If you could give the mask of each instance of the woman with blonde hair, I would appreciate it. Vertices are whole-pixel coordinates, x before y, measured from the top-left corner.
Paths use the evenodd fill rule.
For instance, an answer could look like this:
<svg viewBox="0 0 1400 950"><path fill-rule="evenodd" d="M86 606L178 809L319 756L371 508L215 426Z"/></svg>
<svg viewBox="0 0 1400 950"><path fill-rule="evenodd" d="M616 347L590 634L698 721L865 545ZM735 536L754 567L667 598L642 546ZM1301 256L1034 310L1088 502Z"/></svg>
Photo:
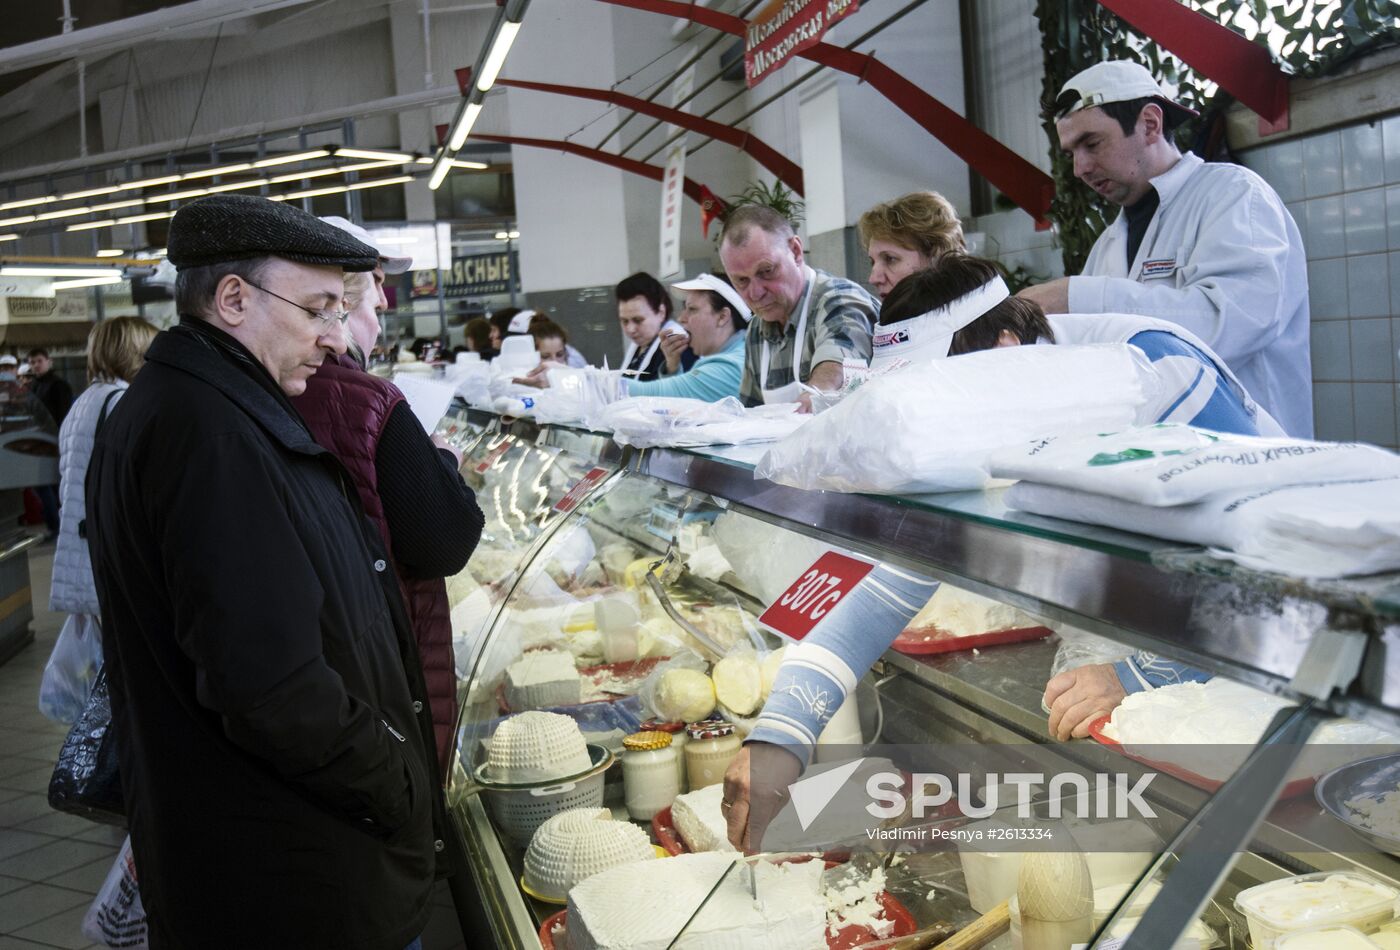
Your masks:
<svg viewBox="0 0 1400 950"><path fill-rule="evenodd" d="M85 517L84 483L97 432L143 364L147 348L158 332L153 325L138 317L117 317L99 322L89 334L87 366L89 385L69 411L59 431L60 523L53 564L50 610L68 614L41 684L40 711L61 722L72 722L82 710L101 661L99 610L88 545L80 530ZM95 663L78 666L62 658L95 657Z"/></svg>
<svg viewBox="0 0 1400 950"><path fill-rule="evenodd" d="M877 205L862 215L857 224L860 239L867 249L872 268L868 281L882 299L906 276L929 267L942 255L966 253L964 236L956 209L942 195L932 191L918 191Z"/></svg>

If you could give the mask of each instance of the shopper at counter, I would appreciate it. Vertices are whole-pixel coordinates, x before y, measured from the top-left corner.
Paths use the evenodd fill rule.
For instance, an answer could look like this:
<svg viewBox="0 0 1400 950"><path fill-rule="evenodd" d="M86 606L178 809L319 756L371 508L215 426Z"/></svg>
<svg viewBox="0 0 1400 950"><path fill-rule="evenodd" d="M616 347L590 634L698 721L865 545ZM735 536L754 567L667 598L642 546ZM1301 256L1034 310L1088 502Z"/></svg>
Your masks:
<svg viewBox="0 0 1400 950"><path fill-rule="evenodd" d="M498 351L493 341L494 337L494 328L485 317L475 317L468 321L464 328L464 334L467 352L477 352L482 360L489 361L497 355Z"/></svg>
<svg viewBox="0 0 1400 950"><path fill-rule="evenodd" d="M565 365L574 368L582 368L588 365L587 361L579 351L569 344L567 331L561 325L544 314L536 313L530 320L528 330L534 338L541 364Z"/></svg>
<svg viewBox="0 0 1400 950"><path fill-rule="evenodd" d="M871 327L879 313L879 304L861 286L806 265L802 243L787 219L769 207L746 205L731 211L720 238L720 256L728 277L760 322L753 326L746 342L745 368L740 397L746 405L797 402L810 411L810 397L803 388L833 391L843 386L845 362L868 365L871 351Z"/></svg>
<svg viewBox="0 0 1400 950"><path fill-rule="evenodd" d="M715 274L701 274L696 278L671 285L687 295L679 320L687 335L672 332L663 335L662 348L666 361L666 375L654 381L627 382L627 395L693 398L711 402L739 395L743 371L746 334L751 312L737 292L725 278ZM699 359L689 370L681 372L681 355L688 347Z"/></svg>
<svg viewBox="0 0 1400 950"><path fill-rule="evenodd" d="M153 949L406 947L418 937L430 913L436 856L449 826L416 705L427 703L405 611L381 542L365 528L363 511L344 467L312 438L287 397L299 395L322 362L345 353L342 270L369 271L378 263L376 250L289 204L249 196L217 195L190 202L175 214L168 233L169 258L179 271L175 294L182 321L153 341L145 366L96 440L86 488L87 526L102 617L112 711L131 838Z"/></svg>
<svg viewBox="0 0 1400 950"><path fill-rule="evenodd" d="M877 205L863 214L857 223L858 235L869 256L871 270L868 281L883 301L898 282L908 275L931 266L946 254L964 253L966 248L962 227L956 211L947 199L934 191L920 191Z"/></svg>
<svg viewBox="0 0 1400 950"><path fill-rule="evenodd" d="M431 714L425 737L432 738L442 775L446 774L456 719L456 679L449 606L444 578L461 572L479 539L485 520L473 494L457 472L462 460L459 451L441 437L426 435L401 391L390 381L366 372L366 356L378 341L381 314L388 308L382 285L386 274L400 274L411 268L411 258L388 256L381 251L374 271L344 274L347 354L324 360L302 394L291 399L318 444L331 451L351 475L361 503L390 553L415 637ZM340 216L323 219L371 248L376 244L367 230Z"/></svg>
<svg viewBox="0 0 1400 950"><path fill-rule="evenodd" d="M684 331L673 318L674 306L664 286L653 276L644 272L639 272L624 279L615 288L619 320L624 335L628 341L621 367L639 381L652 381L659 377L665 365L665 357L661 350L663 331ZM682 368L688 370L695 362L695 354L683 353L681 360Z"/></svg>
<svg viewBox="0 0 1400 950"><path fill-rule="evenodd" d="M1113 61L1094 65L1068 80L1055 104L1059 146L1073 157L1075 174L1102 197L1124 209L1095 243L1082 274L1024 289L1020 294L1050 313L1127 313L1157 317L1187 329L1215 350L1291 436L1311 438L1313 430L1308 287L1304 249L1298 229L1276 192L1253 171L1228 163L1206 163L1194 155L1179 153L1172 132L1192 111L1169 100L1146 69L1131 62Z"/></svg>

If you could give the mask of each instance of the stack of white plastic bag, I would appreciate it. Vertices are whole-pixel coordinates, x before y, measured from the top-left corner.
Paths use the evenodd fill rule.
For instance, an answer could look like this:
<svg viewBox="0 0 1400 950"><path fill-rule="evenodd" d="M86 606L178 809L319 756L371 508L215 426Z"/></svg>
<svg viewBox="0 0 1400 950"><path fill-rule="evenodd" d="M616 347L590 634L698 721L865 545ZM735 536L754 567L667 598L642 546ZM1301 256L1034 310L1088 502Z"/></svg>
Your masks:
<svg viewBox="0 0 1400 950"><path fill-rule="evenodd" d="M627 396L623 380L623 371L592 367L576 368L558 366L548 369L549 387L538 392L534 398L534 417L540 424L557 424L580 425L592 429L600 427L603 414L609 405Z"/></svg>
<svg viewBox="0 0 1400 950"><path fill-rule="evenodd" d="M539 365L539 359L532 336L526 335L507 336L502 342L500 353L490 362L492 377L488 384L488 392L491 400L489 408L501 414L513 416L532 416L540 389L515 383L515 378L525 376Z"/></svg>
<svg viewBox="0 0 1400 950"><path fill-rule="evenodd" d="M788 436L813 417L799 413L796 402L745 408L737 398L731 397L712 403L694 399L663 397L631 397L612 403L601 414L598 427L613 432L616 443L641 448L656 446L680 447L714 445L736 445L774 441Z"/></svg>
<svg viewBox="0 0 1400 950"><path fill-rule="evenodd" d="M770 448L757 467L756 476L802 489L853 492L908 493L978 489L989 486L988 458L994 450L1042 436L1099 432L1132 425L1137 411L1155 393L1156 379L1147 360L1137 348L1122 344L1090 346L1031 346L990 350L949 359L922 361L886 374L871 377L794 434Z"/></svg>
<svg viewBox="0 0 1400 950"><path fill-rule="evenodd" d="M1332 578L1400 569L1400 455L1369 445L1221 434L1183 425L1163 424L1098 435L1043 440L997 453L992 462L993 475L1023 480L1007 493L1007 504L1033 513L1119 528L1212 548L1213 554L1254 568L1316 578Z"/></svg>
<svg viewBox="0 0 1400 950"><path fill-rule="evenodd" d="M471 406L481 408L489 408L491 404L489 384L492 375L491 364L481 359L480 354L470 352L457 355L454 362L444 369L444 379L455 387L455 394Z"/></svg>

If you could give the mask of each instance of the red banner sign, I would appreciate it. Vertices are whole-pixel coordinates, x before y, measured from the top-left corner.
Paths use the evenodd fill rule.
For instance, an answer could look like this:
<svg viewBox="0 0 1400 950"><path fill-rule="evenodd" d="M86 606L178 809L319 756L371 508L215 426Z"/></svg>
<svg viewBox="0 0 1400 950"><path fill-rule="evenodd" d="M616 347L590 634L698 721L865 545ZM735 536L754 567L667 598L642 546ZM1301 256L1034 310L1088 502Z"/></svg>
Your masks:
<svg viewBox="0 0 1400 950"><path fill-rule="evenodd" d="M492 447L486 456L476 465L474 470L478 474L484 474L498 461L506 454L514 443L512 439L506 437L498 444Z"/></svg>
<svg viewBox="0 0 1400 950"><path fill-rule="evenodd" d="M760 623L793 640L801 640L836 607L839 602L862 581L873 568L872 564L829 551L800 576L760 617Z"/></svg>
<svg viewBox="0 0 1400 950"><path fill-rule="evenodd" d="M608 477L610 470L602 467L595 467L582 476L558 502L553 506L553 510L563 513L571 511L598 485Z"/></svg>
<svg viewBox="0 0 1400 950"><path fill-rule="evenodd" d="M747 85L752 88L780 67L793 56L821 42L826 30L834 23L858 11L860 0L772 0L754 19L748 22L745 33L745 68Z"/></svg>

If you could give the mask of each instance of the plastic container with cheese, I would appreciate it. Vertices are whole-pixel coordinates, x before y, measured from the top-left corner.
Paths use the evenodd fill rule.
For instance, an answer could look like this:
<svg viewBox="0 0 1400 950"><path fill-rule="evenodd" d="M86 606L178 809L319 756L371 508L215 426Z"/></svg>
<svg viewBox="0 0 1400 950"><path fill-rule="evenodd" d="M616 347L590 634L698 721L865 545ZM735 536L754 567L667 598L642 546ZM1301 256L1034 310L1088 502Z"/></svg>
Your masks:
<svg viewBox="0 0 1400 950"><path fill-rule="evenodd" d="M1240 892L1235 899L1235 906L1248 920L1252 944L1256 950L1274 950L1282 935L1330 927L1352 927L1363 932L1374 930L1394 917L1397 898L1400 894L1395 888L1361 872L1345 871L1307 874L1266 883Z"/></svg>
<svg viewBox="0 0 1400 950"><path fill-rule="evenodd" d="M1353 927L1330 927L1316 930L1302 931L1281 936L1275 945L1278 950L1376 950L1378 945Z"/></svg>

